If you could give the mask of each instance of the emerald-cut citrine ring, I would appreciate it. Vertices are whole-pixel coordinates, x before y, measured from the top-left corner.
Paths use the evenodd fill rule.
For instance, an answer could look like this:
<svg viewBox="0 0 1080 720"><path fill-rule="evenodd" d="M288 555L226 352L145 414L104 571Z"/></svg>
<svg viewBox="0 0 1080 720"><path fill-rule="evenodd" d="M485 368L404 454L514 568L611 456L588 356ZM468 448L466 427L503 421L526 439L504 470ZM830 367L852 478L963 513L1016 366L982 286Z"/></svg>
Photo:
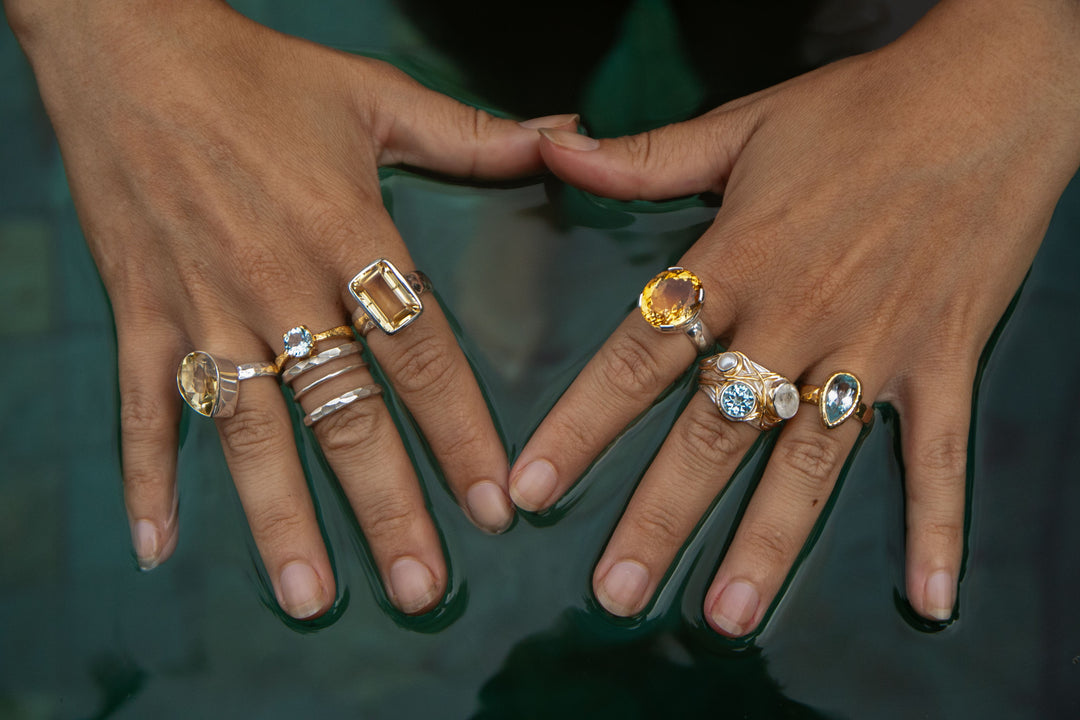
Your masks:
<svg viewBox="0 0 1080 720"><path fill-rule="evenodd" d="M681 267L670 267L657 275L646 284L639 297L639 307L644 318L652 327L662 332L684 332L691 341L699 354L707 352L714 342L711 334L699 318L699 313L703 305L705 296L703 284L695 274Z"/></svg>
<svg viewBox="0 0 1080 720"><path fill-rule="evenodd" d="M788 379L759 365L737 351L729 351L706 358L699 369L699 387L712 401L722 416L731 421L747 422L762 430L767 430L794 416L798 410L800 398L798 390Z"/></svg>
<svg viewBox="0 0 1080 720"><path fill-rule="evenodd" d="M353 323L361 337L366 336L373 328L378 327L387 334L391 335L405 328L419 317L424 309L420 296L431 288L430 282L424 274L418 271L402 274L388 259L379 259L370 264L353 277L348 286L350 295L358 304L352 315Z"/></svg>
<svg viewBox="0 0 1080 720"><path fill-rule="evenodd" d="M235 413L239 385L240 381L256 377L277 376L277 369L273 363L257 362L238 365L227 359L213 356L205 351L194 351L185 356L180 362L177 372L177 385L181 396L190 407L201 415L213 418L227 418Z"/></svg>
<svg viewBox="0 0 1080 720"><path fill-rule="evenodd" d="M827 428L835 428L854 415L864 423L869 423L872 418L873 407L863 402L861 383L854 374L842 370L831 375L822 386L803 385L800 390L800 400L818 406L822 424Z"/></svg>

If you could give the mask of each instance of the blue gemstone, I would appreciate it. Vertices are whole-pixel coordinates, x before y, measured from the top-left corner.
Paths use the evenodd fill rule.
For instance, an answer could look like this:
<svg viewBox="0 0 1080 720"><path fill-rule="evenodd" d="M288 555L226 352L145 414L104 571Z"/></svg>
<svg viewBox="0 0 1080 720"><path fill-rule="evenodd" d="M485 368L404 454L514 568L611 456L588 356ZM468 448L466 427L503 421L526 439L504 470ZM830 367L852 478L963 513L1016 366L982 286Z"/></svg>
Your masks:
<svg viewBox="0 0 1080 720"><path fill-rule="evenodd" d="M725 415L734 420L744 419L754 411L757 401L753 391L747 383L733 382L723 389L720 395L720 406Z"/></svg>
<svg viewBox="0 0 1080 720"><path fill-rule="evenodd" d="M834 427L849 417L855 409L860 393L859 381L852 375L845 373L836 373L827 383L823 391L823 416L828 427Z"/></svg>

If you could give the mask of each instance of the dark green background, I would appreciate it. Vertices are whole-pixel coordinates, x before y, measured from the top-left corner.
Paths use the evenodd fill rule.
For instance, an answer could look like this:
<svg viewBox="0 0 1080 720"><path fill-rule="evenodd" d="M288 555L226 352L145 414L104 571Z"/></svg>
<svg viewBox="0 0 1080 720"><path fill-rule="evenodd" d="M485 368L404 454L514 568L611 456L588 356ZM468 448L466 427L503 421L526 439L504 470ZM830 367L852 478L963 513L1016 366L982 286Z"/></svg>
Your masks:
<svg viewBox="0 0 1080 720"><path fill-rule="evenodd" d="M484 537L459 512L410 428L411 446L446 544L452 571L451 597L433 616L411 620L389 609L351 520L305 431L298 430L332 549L342 598L319 629L287 621L274 606L210 423L187 421L180 461L181 539L174 558L148 575L135 570L119 484L115 339L107 302L81 236L53 137L24 57L7 31L0 33L0 342L5 351L0 387L0 718L173 717L729 717L1075 717L1080 705L1080 386L1080 182L1068 188L1012 317L988 360L975 411L968 555L955 623L941 630L915 621L903 600L902 474L893 447L897 424L886 416L864 438L823 528L764 629L748 647L724 641L705 629L699 603L768 444L760 447L685 552L644 620L617 622L596 608L589 589L590 570L637 480L693 386L685 378L611 448L552 515L518 521L505 537ZM635 131L694 113L840 55L875 46L896 34L919 13L878 3L775 3L754 11L745 3L546 3L507 19L499 3L246 1L237 7L266 24L331 45L386 56L437 87L518 117L578 110L594 135ZM679 256L707 225L714 210L695 200L659 206L603 203L548 180L501 188L470 188L394 171L384 177L385 198L410 249L455 318L509 449L516 454L545 411L632 304L644 280Z"/></svg>

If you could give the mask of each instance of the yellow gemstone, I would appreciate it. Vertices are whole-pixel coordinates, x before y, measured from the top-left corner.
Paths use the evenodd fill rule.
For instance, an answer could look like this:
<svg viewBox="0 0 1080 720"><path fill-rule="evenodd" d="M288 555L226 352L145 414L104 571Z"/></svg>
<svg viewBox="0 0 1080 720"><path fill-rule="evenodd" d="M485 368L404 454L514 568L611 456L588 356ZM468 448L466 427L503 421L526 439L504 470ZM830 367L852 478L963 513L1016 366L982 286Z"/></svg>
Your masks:
<svg viewBox="0 0 1080 720"><path fill-rule="evenodd" d="M642 314L646 321L658 329L670 329L682 327L694 319L701 307L703 300L702 282L691 272L681 268L670 268L656 275L643 289L639 303Z"/></svg>
<svg viewBox="0 0 1080 720"><path fill-rule="evenodd" d="M422 312L422 305L416 292L411 288L397 269L388 260L378 260L360 272L350 283L350 292L385 333L394 333L412 322Z"/></svg>
<svg viewBox="0 0 1080 720"><path fill-rule="evenodd" d="M181 362L177 374L178 387L185 402L197 412L207 417L211 417L220 396L219 372L215 362L207 353L198 351L187 354Z"/></svg>

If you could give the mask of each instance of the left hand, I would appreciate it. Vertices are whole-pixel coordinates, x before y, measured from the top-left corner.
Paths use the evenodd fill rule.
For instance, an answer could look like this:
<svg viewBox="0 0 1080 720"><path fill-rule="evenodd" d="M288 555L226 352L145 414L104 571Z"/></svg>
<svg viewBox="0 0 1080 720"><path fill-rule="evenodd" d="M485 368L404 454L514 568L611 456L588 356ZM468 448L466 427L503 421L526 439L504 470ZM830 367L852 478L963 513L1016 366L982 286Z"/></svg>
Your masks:
<svg viewBox="0 0 1080 720"><path fill-rule="evenodd" d="M973 387L979 354L1030 266L1058 198L1080 162L1080 4L1056 0L1028 3L946 0L905 36L879 51L845 60L720 108L696 119L635 136L598 141L563 131L545 131L541 151L552 172L577 187L616 199L660 199L706 191L723 192L725 199L713 225L678 263L701 277L708 296L700 317L724 345L793 380L818 385L838 369L858 374L866 401L891 402L902 418L907 507L907 597L916 612L944 621L952 617L963 548L966 456ZM614 615L634 615L644 610L677 552L759 434L751 425L724 420L705 394L696 392L649 467L595 569L592 586L600 603ZM703 604L713 628L730 636L744 636L760 624L809 535L860 432L857 419L828 430L806 404L786 425ZM554 503L608 443L691 364L695 350L683 336L658 334L635 310L613 334L543 421L511 470L511 495L520 508L539 512Z"/></svg>

